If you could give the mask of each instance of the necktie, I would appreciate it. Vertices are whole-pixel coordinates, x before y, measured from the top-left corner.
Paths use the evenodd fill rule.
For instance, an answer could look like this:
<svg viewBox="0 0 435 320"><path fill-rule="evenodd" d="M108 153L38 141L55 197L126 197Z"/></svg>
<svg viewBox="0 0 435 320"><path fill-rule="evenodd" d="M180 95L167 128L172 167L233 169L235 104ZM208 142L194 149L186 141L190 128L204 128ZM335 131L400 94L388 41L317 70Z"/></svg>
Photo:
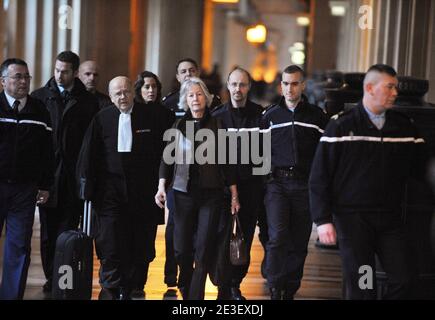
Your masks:
<svg viewBox="0 0 435 320"><path fill-rule="evenodd" d="M64 104L66 104L70 98L70 94L68 90L64 90L61 94Z"/></svg>
<svg viewBox="0 0 435 320"><path fill-rule="evenodd" d="M131 114L129 113L121 113L119 117L118 130L118 152L131 152L132 144L132 139L131 118Z"/></svg>
<svg viewBox="0 0 435 320"><path fill-rule="evenodd" d="M12 106L13 109L15 113L18 113L19 112L19 108L20 102L19 100L15 100Z"/></svg>

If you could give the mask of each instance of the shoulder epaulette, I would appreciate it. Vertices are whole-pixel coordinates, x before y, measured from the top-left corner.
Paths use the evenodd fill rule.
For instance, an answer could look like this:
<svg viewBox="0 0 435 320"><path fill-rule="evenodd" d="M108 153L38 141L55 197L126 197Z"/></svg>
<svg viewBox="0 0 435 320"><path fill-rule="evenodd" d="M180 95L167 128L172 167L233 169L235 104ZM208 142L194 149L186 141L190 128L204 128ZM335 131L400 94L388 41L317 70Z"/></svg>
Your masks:
<svg viewBox="0 0 435 320"><path fill-rule="evenodd" d="M163 96L162 101L164 101L170 97L171 96L175 94L176 93L178 92L176 91L172 91L174 92L171 92L164 97Z"/></svg>
<svg viewBox="0 0 435 320"><path fill-rule="evenodd" d="M350 113L350 112L352 109L348 110L345 110L341 111L338 113L332 116L331 119L336 120L345 115L349 113Z"/></svg>
<svg viewBox="0 0 435 320"><path fill-rule="evenodd" d="M222 109L225 105L226 104L221 104L217 106L211 111L212 114Z"/></svg>
<svg viewBox="0 0 435 320"><path fill-rule="evenodd" d="M275 107L277 104L272 104L264 108L264 112L263 110L262 115L266 114L266 113Z"/></svg>

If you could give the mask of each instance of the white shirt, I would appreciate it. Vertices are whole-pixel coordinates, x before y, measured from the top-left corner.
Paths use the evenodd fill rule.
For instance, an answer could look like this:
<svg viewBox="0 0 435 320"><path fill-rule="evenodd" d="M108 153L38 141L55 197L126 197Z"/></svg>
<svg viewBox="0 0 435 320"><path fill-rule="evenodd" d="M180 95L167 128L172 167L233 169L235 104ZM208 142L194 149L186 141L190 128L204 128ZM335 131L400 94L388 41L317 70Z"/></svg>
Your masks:
<svg viewBox="0 0 435 320"><path fill-rule="evenodd" d="M23 109L27 102L27 96L21 99L18 99L14 98L6 93L6 91L4 91L5 95L10 107L13 108L13 105L16 100L18 100L20 101L20 105L18 106L18 110L21 111Z"/></svg>
<svg viewBox="0 0 435 320"><path fill-rule="evenodd" d="M60 92L60 93L64 93L62 92L66 90L69 91L71 93L73 86L73 85L67 88L66 88L63 86L57 85Z"/></svg>
<svg viewBox="0 0 435 320"><path fill-rule="evenodd" d="M126 112L121 112L119 116L118 129L118 152L131 152L132 144L132 138L131 117L131 113L133 108Z"/></svg>

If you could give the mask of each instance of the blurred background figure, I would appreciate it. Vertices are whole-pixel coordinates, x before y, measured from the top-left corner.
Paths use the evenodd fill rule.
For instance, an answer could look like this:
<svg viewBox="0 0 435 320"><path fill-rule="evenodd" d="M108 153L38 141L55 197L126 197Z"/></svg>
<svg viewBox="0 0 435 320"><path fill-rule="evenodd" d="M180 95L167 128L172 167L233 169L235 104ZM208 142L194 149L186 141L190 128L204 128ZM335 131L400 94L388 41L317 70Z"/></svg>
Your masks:
<svg viewBox="0 0 435 320"><path fill-rule="evenodd" d="M98 83L99 79L99 69L97 63L94 61L91 60L83 62L80 66L78 76L85 86L87 91L93 94L98 100L99 108L100 110L105 107L112 104L110 97L103 93L97 90Z"/></svg>

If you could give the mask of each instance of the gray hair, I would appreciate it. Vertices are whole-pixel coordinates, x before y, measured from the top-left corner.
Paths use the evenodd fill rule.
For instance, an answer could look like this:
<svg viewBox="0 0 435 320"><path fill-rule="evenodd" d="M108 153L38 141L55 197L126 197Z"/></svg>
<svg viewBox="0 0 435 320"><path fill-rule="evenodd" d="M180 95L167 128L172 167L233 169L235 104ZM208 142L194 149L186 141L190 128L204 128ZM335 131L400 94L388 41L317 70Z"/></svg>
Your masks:
<svg viewBox="0 0 435 320"><path fill-rule="evenodd" d="M189 108L187 104L187 95L188 91L192 85L199 85L203 92L206 98L206 103L209 108L211 104L213 99L213 95L209 92L204 82L200 79L195 77L192 77L187 80L181 85L180 94L180 96L178 106L184 110L187 111Z"/></svg>

